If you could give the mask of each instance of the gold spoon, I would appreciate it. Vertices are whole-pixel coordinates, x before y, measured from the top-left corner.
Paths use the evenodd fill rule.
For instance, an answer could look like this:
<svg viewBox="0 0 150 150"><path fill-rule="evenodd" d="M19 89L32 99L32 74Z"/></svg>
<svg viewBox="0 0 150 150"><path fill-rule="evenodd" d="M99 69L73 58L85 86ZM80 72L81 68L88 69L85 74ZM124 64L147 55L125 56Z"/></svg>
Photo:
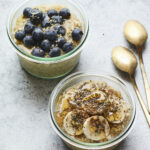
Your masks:
<svg viewBox="0 0 150 150"><path fill-rule="evenodd" d="M144 82L144 83L146 94L148 105L148 109L150 114L150 88L148 82L147 76L146 74L144 65L142 55L142 45L146 42L147 38L148 37L147 32L143 25L141 24L137 21L133 20L130 20L126 22L124 26L124 34L126 38L129 42L133 44L137 47L139 59L140 65L141 70Z"/></svg>
<svg viewBox="0 0 150 150"><path fill-rule="evenodd" d="M137 65L137 60L134 54L128 50L128 49L124 47L119 46L114 48L113 47L112 54L112 60L116 67L121 70L128 73L129 74L134 88L140 103L146 118L149 125L150 127L150 116L145 105L143 100L141 96L137 87L137 85L135 81L134 74L133 74L135 69Z"/></svg>

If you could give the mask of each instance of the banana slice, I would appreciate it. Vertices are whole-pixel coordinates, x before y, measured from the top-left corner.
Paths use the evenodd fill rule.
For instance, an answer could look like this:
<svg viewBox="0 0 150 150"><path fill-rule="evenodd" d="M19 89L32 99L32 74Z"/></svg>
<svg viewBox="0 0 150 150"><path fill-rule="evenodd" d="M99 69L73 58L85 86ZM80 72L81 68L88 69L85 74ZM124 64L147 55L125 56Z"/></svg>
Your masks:
<svg viewBox="0 0 150 150"><path fill-rule="evenodd" d="M106 97L104 93L101 91L95 91L93 92L89 95L83 98L82 101L85 101L90 100L94 98L96 98L98 102L100 102L104 101Z"/></svg>
<svg viewBox="0 0 150 150"><path fill-rule="evenodd" d="M118 124L122 122L123 122L123 121L125 117L124 111L123 110L119 110L121 111L118 111L114 113L110 112L109 115L108 117L107 115L107 120L112 123Z"/></svg>
<svg viewBox="0 0 150 150"><path fill-rule="evenodd" d="M126 113L124 112L126 112L128 108L126 104L123 100L120 100L120 104L118 101L117 110L116 112L109 112L109 115L105 118L110 122L116 124L118 124L122 122L123 122L124 118L125 120Z"/></svg>
<svg viewBox="0 0 150 150"><path fill-rule="evenodd" d="M71 101L74 97L74 93L73 92L70 92L66 93L63 97L61 101L62 101L60 105L60 109L59 110L61 114L64 110L65 110L69 108L70 104L69 103L70 99Z"/></svg>
<svg viewBox="0 0 150 150"><path fill-rule="evenodd" d="M100 96L101 97L96 100L101 103L102 102L106 99L106 96L104 92L100 91L99 90Z"/></svg>
<svg viewBox="0 0 150 150"><path fill-rule="evenodd" d="M96 88L96 86L94 82L92 81L88 81L86 82L85 82L79 86L79 90L80 89L87 91L90 91Z"/></svg>
<svg viewBox="0 0 150 150"><path fill-rule="evenodd" d="M89 139L96 141L97 141L107 138L107 137L109 134L110 128L108 123L106 119L102 116L93 116L87 119L86 120L84 123L83 128L83 132L85 136Z"/></svg>
<svg viewBox="0 0 150 150"><path fill-rule="evenodd" d="M78 110L74 110L76 111L72 111L67 114L64 119L63 125L65 130L68 134L73 136L76 135L81 135L83 132L82 127L83 129L83 124L85 119L89 117L88 116L84 111Z"/></svg>
<svg viewBox="0 0 150 150"><path fill-rule="evenodd" d="M62 101L60 105L60 113L61 113L65 110L69 108L69 105L68 98L64 97L62 100Z"/></svg>

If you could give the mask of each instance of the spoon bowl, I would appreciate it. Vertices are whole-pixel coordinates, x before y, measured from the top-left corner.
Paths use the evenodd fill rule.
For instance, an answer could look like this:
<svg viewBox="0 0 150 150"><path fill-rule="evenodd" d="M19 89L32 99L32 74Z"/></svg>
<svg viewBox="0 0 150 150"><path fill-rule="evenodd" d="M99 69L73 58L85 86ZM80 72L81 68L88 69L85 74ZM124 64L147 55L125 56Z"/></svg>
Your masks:
<svg viewBox="0 0 150 150"><path fill-rule="evenodd" d="M137 46L142 46L146 41L148 37L147 32L145 28L142 24L137 21L133 20L130 20L126 22L124 26L124 34L127 40L131 43Z"/></svg>
<svg viewBox="0 0 150 150"><path fill-rule="evenodd" d="M117 68L119 68L121 70L130 74L134 74L133 73L137 65L137 60L134 54L127 49L127 48L119 46L118 46L114 48L113 47L112 54L112 59Z"/></svg>

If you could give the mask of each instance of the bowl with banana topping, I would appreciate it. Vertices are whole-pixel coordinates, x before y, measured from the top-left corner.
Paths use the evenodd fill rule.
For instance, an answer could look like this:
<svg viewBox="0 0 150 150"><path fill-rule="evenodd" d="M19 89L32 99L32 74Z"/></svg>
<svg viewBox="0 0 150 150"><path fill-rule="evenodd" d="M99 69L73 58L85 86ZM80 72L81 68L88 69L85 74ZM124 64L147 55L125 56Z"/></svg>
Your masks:
<svg viewBox="0 0 150 150"><path fill-rule="evenodd" d="M51 123L56 132L71 149L76 150L98 149L99 150L112 149L115 147L128 135L132 128L134 123L136 114L135 103L125 84L119 79L115 77L109 75L105 73L101 74L89 73L76 73L67 77L60 82L53 91L50 97L50 103L49 107L50 113Z"/></svg>

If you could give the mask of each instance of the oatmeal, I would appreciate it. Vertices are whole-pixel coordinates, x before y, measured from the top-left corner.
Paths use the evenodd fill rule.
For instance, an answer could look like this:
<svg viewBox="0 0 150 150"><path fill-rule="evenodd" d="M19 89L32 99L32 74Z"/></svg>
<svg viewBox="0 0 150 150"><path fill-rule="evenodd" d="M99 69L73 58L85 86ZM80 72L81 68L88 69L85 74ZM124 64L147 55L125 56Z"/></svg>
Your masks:
<svg viewBox="0 0 150 150"><path fill-rule="evenodd" d="M88 81L81 82L65 90L60 96L58 100L55 116L57 122L60 127L64 132L78 140L83 142L94 143L98 143L110 140L114 138L123 132L129 122L130 118L130 114L131 112L129 104L124 100L120 92L114 89L106 83L98 81L92 81L90 80Z"/></svg>
<svg viewBox="0 0 150 150"><path fill-rule="evenodd" d="M71 51L79 44L83 34L82 29L82 25L78 18L72 13L71 13L69 9L59 5L53 5L51 6L39 6L34 8L30 8L28 7L24 9L23 14L17 19L15 28L14 29L13 33L16 44L24 51L29 54L39 57L56 57L62 55Z"/></svg>

